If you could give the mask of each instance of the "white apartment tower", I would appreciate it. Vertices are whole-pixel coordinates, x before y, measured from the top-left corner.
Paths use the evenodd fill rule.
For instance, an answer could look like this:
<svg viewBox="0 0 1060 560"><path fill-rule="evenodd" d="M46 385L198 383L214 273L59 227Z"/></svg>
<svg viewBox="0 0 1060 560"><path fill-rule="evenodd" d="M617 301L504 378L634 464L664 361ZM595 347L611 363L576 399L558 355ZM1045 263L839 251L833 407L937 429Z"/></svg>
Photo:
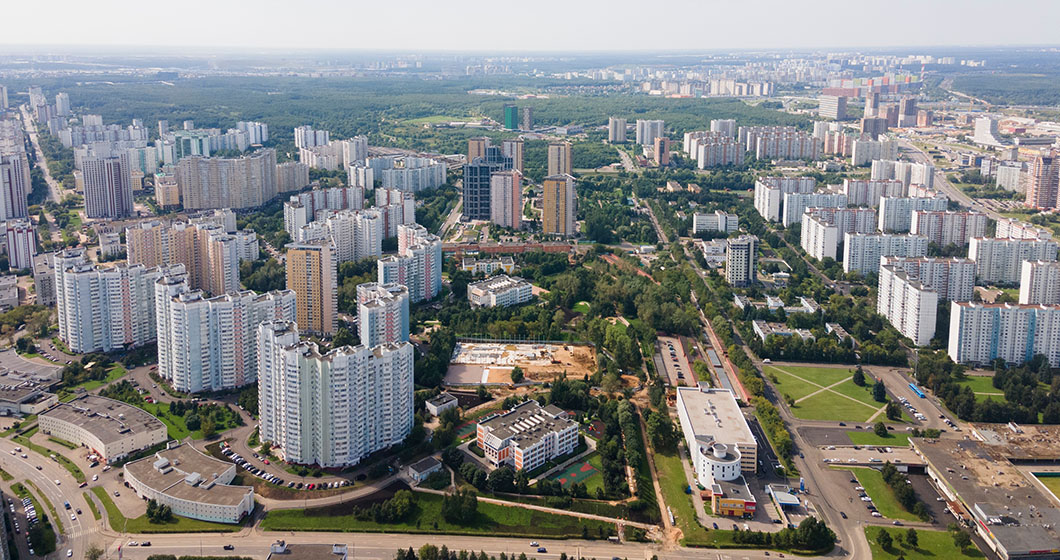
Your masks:
<svg viewBox="0 0 1060 560"><path fill-rule="evenodd" d="M906 234L880 234L846 233L844 240L843 263L844 272L857 272L861 274L877 273L883 256L920 257L926 256L929 241L926 237Z"/></svg>
<svg viewBox="0 0 1060 560"><path fill-rule="evenodd" d="M726 265L725 274L726 280L731 286L738 287L748 286L756 281L758 238L752 235L742 235L736 238L727 239L726 254Z"/></svg>
<svg viewBox="0 0 1060 560"><path fill-rule="evenodd" d="M359 335L362 346L374 347L383 344L409 342L409 295L408 288L400 284L365 283L357 286L358 317Z"/></svg>
<svg viewBox="0 0 1060 560"><path fill-rule="evenodd" d="M430 233L422 226L416 224L398 226L398 254L385 257L377 261L378 283L383 284L397 283L408 287L411 302L427 301L434 298L441 290L442 242L438 237Z"/></svg>
<svg viewBox="0 0 1060 560"><path fill-rule="evenodd" d="M0 219L5 220L28 217L27 198L32 189L30 169L27 157L24 153L0 154Z"/></svg>
<svg viewBox="0 0 1060 560"><path fill-rule="evenodd" d="M1021 270L1019 300L1020 304L1060 305L1060 263L1053 261L1022 261Z"/></svg>
<svg viewBox="0 0 1060 560"><path fill-rule="evenodd" d="M636 133L635 140L637 144L644 146L654 146L655 139L664 135L664 130L665 126L663 120L648 120L638 119L636 122Z"/></svg>
<svg viewBox="0 0 1060 560"><path fill-rule="evenodd" d="M983 283L994 284L1015 284L1020 281L1022 265L1023 261L1057 261L1058 243L1050 239L1043 240L1007 238L1002 239L981 237L971 239L969 249L969 258L977 262L977 279Z"/></svg>
<svg viewBox="0 0 1060 560"><path fill-rule="evenodd" d="M929 344L935 332L937 307L939 298L938 292L912 278L901 268L890 265L882 265L879 269L879 279L877 309L902 335L908 337L918 346L925 346Z"/></svg>
<svg viewBox="0 0 1060 560"><path fill-rule="evenodd" d="M813 193L817 181L812 177L764 177L756 180L754 192L754 205L756 209L765 220L775 222L781 220L782 212L783 195L789 193Z"/></svg>
<svg viewBox="0 0 1060 560"><path fill-rule="evenodd" d="M611 117L610 116L608 124L608 142L613 144L626 142L626 130L627 122L625 118Z"/></svg>
<svg viewBox="0 0 1060 560"><path fill-rule="evenodd" d="M490 214L491 222L501 227L520 229L523 209L522 192L522 173L513 170L493 173L490 178Z"/></svg>

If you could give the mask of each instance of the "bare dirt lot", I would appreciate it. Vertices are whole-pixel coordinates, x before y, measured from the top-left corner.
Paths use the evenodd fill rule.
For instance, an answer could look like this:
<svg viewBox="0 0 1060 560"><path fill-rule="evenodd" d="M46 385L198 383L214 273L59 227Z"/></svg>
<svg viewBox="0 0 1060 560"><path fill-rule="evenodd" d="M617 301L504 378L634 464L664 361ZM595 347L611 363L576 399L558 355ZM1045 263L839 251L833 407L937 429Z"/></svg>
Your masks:
<svg viewBox="0 0 1060 560"><path fill-rule="evenodd" d="M527 380L545 382L564 372L570 377L580 377L593 374L597 366L595 347L569 344L551 344L459 342L454 352L454 357L446 374L445 383L450 385L467 384L506 384L511 382L511 370L517 366L522 369Z"/></svg>

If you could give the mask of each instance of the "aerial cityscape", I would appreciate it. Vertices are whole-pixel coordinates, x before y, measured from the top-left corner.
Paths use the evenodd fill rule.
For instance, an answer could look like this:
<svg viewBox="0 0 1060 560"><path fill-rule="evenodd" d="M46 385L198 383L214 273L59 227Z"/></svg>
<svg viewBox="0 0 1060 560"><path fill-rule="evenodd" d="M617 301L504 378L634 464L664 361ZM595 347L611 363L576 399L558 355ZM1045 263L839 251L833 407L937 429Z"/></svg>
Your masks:
<svg viewBox="0 0 1060 560"><path fill-rule="evenodd" d="M740 560L780 558L1060 560L1060 47L1053 43L1060 5L1037 1L918 4L902 1L873 28L871 9L819 0L820 20L769 0L754 44L745 7L716 5L716 35L690 36L709 8L679 1L663 16L652 6L614 4L626 15L604 14L578 39L567 22L544 34L564 5L508 23L531 34L467 36L481 16L448 12L498 8L468 0L422 10L387 37L391 9L364 7L365 34L342 38L351 8L320 0L304 6L261 6L260 37L231 34L233 7L224 2L202 23L155 8L117 2L158 20L149 35L125 36L118 28L145 22L132 14L79 16L107 33L84 33L72 1L17 9L12 20L57 18L0 39L0 559L273 560ZM292 29L333 9L297 48L278 34L288 11ZM1018 12L1026 26L987 37L972 28L1015 26ZM576 2L567 16L587 22L592 10Z"/></svg>

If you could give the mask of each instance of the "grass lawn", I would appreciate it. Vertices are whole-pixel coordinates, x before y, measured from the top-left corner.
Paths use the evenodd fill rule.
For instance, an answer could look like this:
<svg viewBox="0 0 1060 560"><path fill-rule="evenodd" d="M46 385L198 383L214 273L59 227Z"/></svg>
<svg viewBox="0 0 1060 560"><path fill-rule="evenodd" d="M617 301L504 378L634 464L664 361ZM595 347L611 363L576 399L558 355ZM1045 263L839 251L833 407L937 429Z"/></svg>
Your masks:
<svg viewBox="0 0 1060 560"><path fill-rule="evenodd" d="M818 385L827 386L852 376L853 372L851 369L842 367L815 367L793 366L774 366L770 365L765 367L766 374L774 372L783 373L802 378Z"/></svg>
<svg viewBox="0 0 1060 560"><path fill-rule="evenodd" d="M58 392L60 401L64 402L68 402L78 396L77 388L83 389L87 392L97 389L102 386L117 380L124 376L126 372L125 368L120 364L115 364L107 373L106 379L100 380L90 380L74 386L62 389Z"/></svg>
<svg viewBox="0 0 1060 560"><path fill-rule="evenodd" d="M59 445L71 450L76 450L79 446L63 439L55 437L49 437L48 440Z"/></svg>
<svg viewBox="0 0 1060 560"><path fill-rule="evenodd" d="M615 526L611 523L494 504L479 502L477 519L470 525L459 525L448 522L441 515L443 497L438 495L415 492L415 505L405 521L391 524L359 520L353 513L339 514L330 508L277 510L268 512L260 525L263 530L284 531L315 531L425 533L562 538L605 538L615 532Z"/></svg>
<svg viewBox="0 0 1060 560"><path fill-rule="evenodd" d="M908 560L936 560L940 558L984 558L983 554L973 546L963 551L956 551L951 534L946 531L940 531L917 529L917 536L918 546L915 550L904 543L906 528L865 527L865 533L870 545L873 560L893 560L902 555ZM880 531L888 531L895 542L891 549L886 551L881 548L876 540ZM903 545L898 545L896 540L899 534L903 539Z"/></svg>
<svg viewBox="0 0 1060 560"><path fill-rule="evenodd" d="M1002 390L995 388L992 384L993 378L989 376L968 376L958 384L963 387L967 386L971 388L975 396L977 402L982 402L989 398L999 402L1007 402Z"/></svg>
<svg viewBox="0 0 1060 560"><path fill-rule="evenodd" d="M63 533L63 526L62 519L49 499L32 481L26 479L26 483L30 485L39 497L46 507L51 518L55 523L60 534Z"/></svg>
<svg viewBox="0 0 1060 560"><path fill-rule="evenodd" d="M91 489L99 499L106 510L109 524L112 530L119 532L138 533L184 533L207 532L236 532L242 529L242 525L215 523L175 516L172 522L161 524L151 523L145 515L137 518L129 519L122 514L104 488L96 486Z"/></svg>
<svg viewBox="0 0 1060 560"><path fill-rule="evenodd" d="M574 305L573 310L575 312L586 314L590 312L590 303L586 301L579 301Z"/></svg>
<svg viewBox="0 0 1060 560"><path fill-rule="evenodd" d="M54 455L56 461L69 471L78 483L85 482L86 479L84 474L79 467L59 452L32 443L29 438L37 431L36 426L22 435L13 438L13 441L38 453L48 458Z"/></svg>
<svg viewBox="0 0 1060 560"><path fill-rule="evenodd" d="M676 525L682 530L684 537L682 544L708 546L711 541L710 532L699 523L693 505L691 496L684 492L687 485L687 480L680 457L675 453L664 454L657 452L654 455L656 469L664 499L674 515Z"/></svg>
<svg viewBox="0 0 1060 560"><path fill-rule="evenodd" d="M867 385L862 387L855 384L851 379L834 387L833 390L838 393L851 397L867 405L873 409L878 409L886 405L884 403L877 402L872 396L872 385Z"/></svg>
<svg viewBox="0 0 1060 560"><path fill-rule="evenodd" d="M798 403L791 408L795 416L802 419L813 420L859 422L864 422L875 413L876 409L857 401L853 401L834 392L825 392Z"/></svg>
<svg viewBox="0 0 1060 560"><path fill-rule="evenodd" d="M9 481L13 480L13 476L1 468L0 469L0 480L2 480L6 482Z"/></svg>
<svg viewBox="0 0 1060 560"><path fill-rule="evenodd" d="M1035 474L1036 478L1057 497L1060 497L1060 476L1043 476L1039 474Z"/></svg>
<svg viewBox="0 0 1060 560"><path fill-rule="evenodd" d="M876 445L889 446L893 447L898 446L909 446L909 434L906 432L889 431L886 437L880 437L870 430L863 431L851 431L845 432L853 444L858 445Z"/></svg>
<svg viewBox="0 0 1060 560"><path fill-rule="evenodd" d="M101 519L101 515L97 508L95 503L88 494L87 490L83 495L88 507L91 512L94 519L97 520Z"/></svg>
<svg viewBox="0 0 1060 560"><path fill-rule="evenodd" d="M909 521L920 521L917 517L903 508L897 501L892 491L883 479L881 473L874 469L866 467L856 467L850 469L856 476L860 485L864 487L866 493L872 500L880 514L889 519L895 519Z"/></svg>
<svg viewBox="0 0 1060 560"><path fill-rule="evenodd" d="M588 461L598 472L584 481L586 485L587 490L591 495L595 496L597 489L603 489L603 476L599 473L603 472L602 461L598 453L594 453L588 457Z"/></svg>

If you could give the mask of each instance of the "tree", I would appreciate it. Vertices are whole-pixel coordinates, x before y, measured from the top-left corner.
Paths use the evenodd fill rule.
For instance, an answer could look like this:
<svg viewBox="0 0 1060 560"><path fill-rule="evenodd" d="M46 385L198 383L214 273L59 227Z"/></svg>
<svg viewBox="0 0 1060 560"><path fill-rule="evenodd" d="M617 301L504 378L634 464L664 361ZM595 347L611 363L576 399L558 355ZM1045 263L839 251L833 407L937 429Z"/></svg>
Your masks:
<svg viewBox="0 0 1060 560"><path fill-rule="evenodd" d="M914 549L918 548L918 536L917 531L911 527L906 531L906 535L905 539L909 546Z"/></svg>
<svg viewBox="0 0 1060 560"><path fill-rule="evenodd" d="M888 433L886 425L881 421L880 421L875 424L873 429L875 434L880 437L887 437Z"/></svg>
<svg viewBox="0 0 1060 560"><path fill-rule="evenodd" d="M453 523L462 524L466 524L474 520L477 514L477 507L478 503L476 493L470 490L458 490L444 496L442 506L442 515L445 520Z"/></svg>
<svg viewBox="0 0 1060 560"><path fill-rule="evenodd" d="M881 380L877 380L873 387L873 398L878 402L886 402L887 398L885 385Z"/></svg>
<svg viewBox="0 0 1060 560"><path fill-rule="evenodd" d="M344 346L353 346L355 343L355 339L349 330L341 326L336 332L332 340L332 348L338 348Z"/></svg>
<svg viewBox="0 0 1060 560"><path fill-rule="evenodd" d="M479 399L486 400L492 396L488 390L485 385L479 385L477 388L477 395Z"/></svg>
<svg viewBox="0 0 1060 560"><path fill-rule="evenodd" d="M953 542L955 547L962 551L970 546L972 542L971 538L967 532L962 529L957 531L953 533Z"/></svg>
<svg viewBox="0 0 1060 560"><path fill-rule="evenodd" d="M511 372L511 378L512 382L516 384L521 383L524 379L524 373L521 367L515 366Z"/></svg>
<svg viewBox="0 0 1060 560"><path fill-rule="evenodd" d="M865 377L862 369L860 364L855 371L852 379L855 384L859 386L865 386Z"/></svg>
<svg viewBox="0 0 1060 560"><path fill-rule="evenodd" d="M876 540L882 549L886 551L892 549L893 541L891 536L887 530L881 527L877 536Z"/></svg>
<svg viewBox="0 0 1060 560"><path fill-rule="evenodd" d="M898 421L901 419L901 414L902 414L900 405L894 401L889 401L886 406L886 416L889 420Z"/></svg>
<svg viewBox="0 0 1060 560"><path fill-rule="evenodd" d="M202 421L201 426L201 430L204 438L207 439L212 438L216 433L216 422L212 415L207 417Z"/></svg>
<svg viewBox="0 0 1060 560"><path fill-rule="evenodd" d="M104 552L101 548L94 544L86 550L85 555L87 560L99 560L103 556Z"/></svg>
<svg viewBox="0 0 1060 560"><path fill-rule="evenodd" d="M185 423L189 431L195 431L200 429L202 421L200 417L196 413L192 412L188 412L187 416L185 418Z"/></svg>

